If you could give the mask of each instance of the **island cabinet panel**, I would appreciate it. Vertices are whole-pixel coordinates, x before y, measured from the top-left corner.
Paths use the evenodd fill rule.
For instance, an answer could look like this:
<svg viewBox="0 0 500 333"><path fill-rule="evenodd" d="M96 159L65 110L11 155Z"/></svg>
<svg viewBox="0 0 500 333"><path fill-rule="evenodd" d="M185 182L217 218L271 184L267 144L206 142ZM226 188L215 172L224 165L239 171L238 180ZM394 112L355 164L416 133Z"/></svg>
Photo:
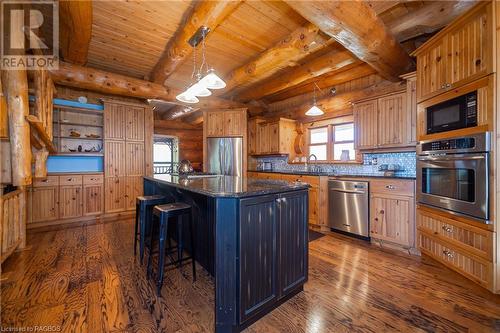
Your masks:
<svg viewBox="0 0 500 333"><path fill-rule="evenodd" d="M358 149L372 149L377 147L378 124L377 101L375 100L370 101L354 105L353 113L356 131L355 138L355 142Z"/></svg>
<svg viewBox="0 0 500 333"><path fill-rule="evenodd" d="M276 279L277 275L277 252L276 248L277 228L278 215L275 195L268 195L255 198L243 199L240 204L240 213L242 217L240 223L240 258L241 264L240 268L241 272L240 316L242 321L246 321L259 312L270 303L274 302L278 295Z"/></svg>
<svg viewBox="0 0 500 333"><path fill-rule="evenodd" d="M144 133L145 125L144 121L145 117L145 108L139 107L128 107L126 114L126 141L139 141L144 142Z"/></svg>
<svg viewBox="0 0 500 333"><path fill-rule="evenodd" d="M82 216L83 201L82 198L82 186L60 186L59 200L60 202L59 207L60 211L59 216L62 219L70 218L74 218Z"/></svg>
<svg viewBox="0 0 500 333"><path fill-rule="evenodd" d="M127 111L124 105L118 104L107 103L104 114L104 138L107 139L121 140L125 140L126 136L126 128Z"/></svg>
<svg viewBox="0 0 500 333"><path fill-rule="evenodd" d="M307 192L301 191L302 192L289 193L282 195L279 199L278 211L279 215L278 231L279 285L279 297L281 298L286 296L298 286L301 285L307 281L308 257L308 237L307 212Z"/></svg>
<svg viewBox="0 0 500 333"><path fill-rule="evenodd" d="M40 187L35 187L30 189L28 193L28 210L29 214L28 219L28 223L34 223L46 221L51 221L59 219L59 187L49 186L42 186Z"/></svg>

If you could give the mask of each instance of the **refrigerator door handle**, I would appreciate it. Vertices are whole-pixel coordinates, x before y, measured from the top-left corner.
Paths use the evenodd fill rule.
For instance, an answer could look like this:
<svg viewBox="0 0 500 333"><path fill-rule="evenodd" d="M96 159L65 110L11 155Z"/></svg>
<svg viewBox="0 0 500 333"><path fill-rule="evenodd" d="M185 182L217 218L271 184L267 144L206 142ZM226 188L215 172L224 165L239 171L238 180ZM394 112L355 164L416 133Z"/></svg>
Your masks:
<svg viewBox="0 0 500 333"><path fill-rule="evenodd" d="M224 160L225 156L224 149L225 149L224 144L224 139L219 139L219 143L218 141L219 147L219 169L221 170L221 174L225 174Z"/></svg>
<svg viewBox="0 0 500 333"><path fill-rule="evenodd" d="M232 143L231 139L225 139L225 174L228 175L233 175L233 163L234 153L232 149Z"/></svg>

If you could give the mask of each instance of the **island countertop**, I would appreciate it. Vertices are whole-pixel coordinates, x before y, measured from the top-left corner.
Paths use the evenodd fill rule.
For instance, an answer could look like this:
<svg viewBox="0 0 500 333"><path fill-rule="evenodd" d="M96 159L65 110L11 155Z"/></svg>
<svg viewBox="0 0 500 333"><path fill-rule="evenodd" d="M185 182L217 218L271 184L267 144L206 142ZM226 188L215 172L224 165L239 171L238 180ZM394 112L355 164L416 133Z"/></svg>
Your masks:
<svg viewBox="0 0 500 333"><path fill-rule="evenodd" d="M197 193L213 197L246 197L300 190L309 188L309 184L298 182L291 182L276 180L270 180L256 179L244 177L226 176L217 176L213 177L189 179L173 175L165 174L159 174L152 177L149 176L143 177L149 180L167 184L175 187L191 191Z"/></svg>

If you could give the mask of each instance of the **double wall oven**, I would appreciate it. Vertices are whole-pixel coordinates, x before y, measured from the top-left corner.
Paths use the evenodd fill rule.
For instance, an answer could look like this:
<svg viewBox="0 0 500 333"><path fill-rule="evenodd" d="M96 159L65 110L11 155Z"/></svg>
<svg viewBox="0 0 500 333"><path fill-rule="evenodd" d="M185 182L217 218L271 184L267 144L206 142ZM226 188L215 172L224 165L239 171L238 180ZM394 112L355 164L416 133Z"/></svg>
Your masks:
<svg viewBox="0 0 500 333"><path fill-rule="evenodd" d="M481 133L463 137L459 137L419 142L417 146L417 201L421 204L445 210L451 213L470 217L487 224L490 218L489 209L489 177L490 133Z"/></svg>

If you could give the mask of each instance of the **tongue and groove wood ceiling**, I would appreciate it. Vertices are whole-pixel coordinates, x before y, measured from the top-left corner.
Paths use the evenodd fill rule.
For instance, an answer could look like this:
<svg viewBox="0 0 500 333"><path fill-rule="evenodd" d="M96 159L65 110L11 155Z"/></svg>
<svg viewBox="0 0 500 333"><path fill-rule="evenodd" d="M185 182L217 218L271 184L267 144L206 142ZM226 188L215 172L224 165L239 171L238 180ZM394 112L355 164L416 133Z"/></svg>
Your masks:
<svg viewBox="0 0 500 333"><path fill-rule="evenodd" d="M226 91L217 92L219 97L244 102L259 100L267 103L271 103L312 91L316 81L322 88L375 73L374 66L365 64L324 32L324 27L319 27L313 43L306 46L311 49L290 61L282 61L273 68L254 77L242 78L248 72L245 66L258 59L269 50L289 40L300 29L318 28L307 20L318 13L307 16L294 2L249 0L239 2L210 34L206 40L206 57L209 63L226 82L230 77L237 84ZM91 36L85 66L148 81L153 81L153 73L159 60L185 26L200 1L177 0L173 1L113 1L92 1L92 15ZM408 52L415 48L422 39L437 31L472 6L473 2L457 1L365 1L374 12L385 28ZM192 55L188 55L163 83L167 87L183 90L191 80L193 65ZM173 104L161 104L158 109L167 112ZM199 65L201 58L200 46L195 54ZM198 16L196 24L204 25L203 18ZM270 54L268 60L284 54ZM235 79L234 72L237 69L241 70Z"/></svg>

